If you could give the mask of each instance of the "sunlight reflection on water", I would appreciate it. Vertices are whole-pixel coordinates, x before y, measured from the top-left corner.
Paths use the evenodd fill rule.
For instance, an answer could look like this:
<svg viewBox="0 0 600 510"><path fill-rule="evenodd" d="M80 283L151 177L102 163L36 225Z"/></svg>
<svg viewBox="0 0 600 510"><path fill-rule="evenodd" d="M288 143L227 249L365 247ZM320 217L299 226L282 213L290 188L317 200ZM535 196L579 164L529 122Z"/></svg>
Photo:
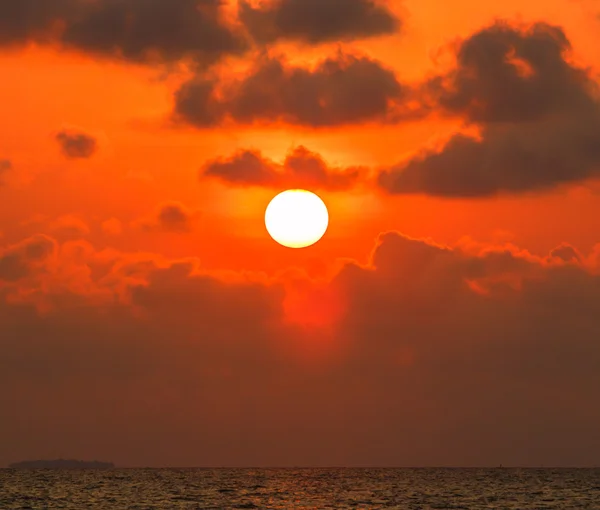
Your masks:
<svg viewBox="0 0 600 510"><path fill-rule="evenodd" d="M117 510L122 509L215 509L254 508L277 509L301 508L306 509L442 509L543 509L600 508L600 469L506 469L180 469L160 469L92 471L34 471L0 470L0 508L4 510L23 509Z"/></svg>

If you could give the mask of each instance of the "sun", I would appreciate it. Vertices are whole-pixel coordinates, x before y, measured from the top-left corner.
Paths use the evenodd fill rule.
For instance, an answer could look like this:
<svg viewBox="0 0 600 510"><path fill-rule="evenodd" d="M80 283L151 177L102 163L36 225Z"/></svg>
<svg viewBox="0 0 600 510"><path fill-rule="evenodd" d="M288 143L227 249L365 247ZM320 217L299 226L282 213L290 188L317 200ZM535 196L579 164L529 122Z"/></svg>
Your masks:
<svg viewBox="0 0 600 510"><path fill-rule="evenodd" d="M273 199L268 206L265 213L265 224L268 232L274 240L285 247L294 248L303 248L311 246L320 240L327 230L329 222L329 216L327 208L322 199L315 194L305 190L296 189L282 192Z"/></svg>

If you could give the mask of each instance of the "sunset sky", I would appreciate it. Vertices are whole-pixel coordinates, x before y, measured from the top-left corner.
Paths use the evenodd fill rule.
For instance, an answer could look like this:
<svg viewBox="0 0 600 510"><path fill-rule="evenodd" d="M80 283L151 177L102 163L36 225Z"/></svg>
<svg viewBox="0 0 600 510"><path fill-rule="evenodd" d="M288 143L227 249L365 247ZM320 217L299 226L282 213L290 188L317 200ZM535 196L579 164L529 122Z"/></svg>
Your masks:
<svg viewBox="0 0 600 510"><path fill-rule="evenodd" d="M0 438L0 466L24 459L64 457L113 461L120 466L545 466L600 465L600 0L453 0L0 0ZM317 192L330 210L329 230L318 244L298 251L278 245L265 231L264 212L272 197L291 187Z"/></svg>

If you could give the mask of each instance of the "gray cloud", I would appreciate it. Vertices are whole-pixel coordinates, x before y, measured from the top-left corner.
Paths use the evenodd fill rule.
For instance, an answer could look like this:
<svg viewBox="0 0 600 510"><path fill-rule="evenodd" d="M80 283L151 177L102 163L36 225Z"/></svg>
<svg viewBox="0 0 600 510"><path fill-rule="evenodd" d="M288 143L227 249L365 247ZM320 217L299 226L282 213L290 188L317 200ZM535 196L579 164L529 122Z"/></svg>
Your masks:
<svg viewBox="0 0 600 510"><path fill-rule="evenodd" d="M44 0L22 0L16 1L0 0L0 44L16 44L31 40L44 40L51 39L52 33L52 24L57 21L68 19L71 14L76 11L80 3L76 0L58 0L49 2Z"/></svg>
<svg viewBox="0 0 600 510"><path fill-rule="evenodd" d="M130 60L143 62L153 57L168 61L174 61L190 55L200 61L211 62L225 54L240 52L245 48L245 44L221 19L222 0L171 0L167 1L155 0L105 0L89 5L84 13L70 23L63 35L63 43L88 52L117 56Z"/></svg>
<svg viewBox="0 0 600 510"><path fill-rule="evenodd" d="M276 188L302 188L315 189L346 190L356 185L366 170L357 167L340 169L330 167L321 156L300 145L290 151L282 165L264 157L259 151L245 150L239 151L230 157L213 160L206 163L201 171L201 176L217 178L233 186L258 186Z"/></svg>
<svg viewBox="0 0 600 510"><path fill-rule="evenodd" d="M210 65L226 55L241 54L249 48L250 43L239 29L230 25L224 20L223 0L100 0L1 0L0 5L0 44L17 45L32 41L47 44L54 44L93 55L139 63L172 62L191 57L197 64ZM382 4L369 0L347 0L341 3L335 0L278 0L271 4L255 8L243 0L239 7L240 21L259 44L282 39L299 39L311 43L367 37L392 33L399 29L400 21Z"/></svg>
<svg viewBox="0 0 600 510"><path fill-rule="evenodd" d="M596 98L592 96L594 85L586 71L575 67L566 60L566 54L572 48L562 28L539 22L526 30L520 30L503 21L497 23L474 34L462 42L457 54L457 68L447 76L433 80L430 85L441 106L452 113L464 114L470 121L480 123L537 121L553 114L580 112L597 107Z"/></svg>
<svg viewBox="0 0 600 510"><path fill-rule="evenodd" d="M222 121L223 116L226 112L219 99L216 98L215 93L216 81L200 77L195 78L183 84L174 94L175 106L175 116L179 119L189 124L199 127L206 127L215 125Z"/></svg>
<svg viewBox="0 0 600 510"><path fill-rule="evenodd" d="M70 159L87 159L93 156L97 149L97 140L92 136L82 132L66 130L63 130L56 135L56 139L59 144L64 155L65 156Z"/></svg>
<svg viewBox="0 0 600 510"><path fill-rule="evenodd" d="M256 41L263 43L268 43L283 39L294 39L314 44L318 43L354 39L393 34L400 29L401 22L382 2L371 0L306 0L276 0L255 8L246 0L240 0L239 5L239 16Z"/></svg>
<svg viewBox="0 0 600 510"><path fill-rule="evenodd" d="M420 193L452 197L474 197L542 190L558 185L581 180L598 175L600 170L600 109L596 87L586 72L565 61L565 52L571 47L561 28L539 23L524 31L499 22L467 38L458 49L456 70L448 75L433 80L425 87L439 105L449 113L462 116L480 127L480 139L456 133L440 151L424 151L409 160L382 172L378 182L389 193Z"/></svg>
<svg viewBox="0 0 600 510"><path fill-rule="evenodd" d="M55 240L45 235L36 235L17 244L0 251L0 280L5 280L10 282L19 280L28 276L37 269L44 267L47 261L55 254L57 247Z"/></svg>
<svg viewBox="0 0 600 510"><path fill-rule="evenodd" d="M146 230L176 233L186 233L192 231L195 219L197 214L187 208L182 204L178 202L168 202L161 205L154 216L140 222L141 226Z"/></svg>
<svg viewBox="0 0 600 510"><path fill-rule="evenodd" d="M237 53L245 49L246 45L243 39L224 23L221 17L222 0L101 0L97 1L77 0L20 0L16 2L1 0L0 5L0 43L20 43L30 40L59 43L66 47L96 55L142 63L157 61L175 61L185 57L191 57L201 63L211 63L226 54ZM56 22L63 23L63 29L59 28Z"/></svg>
<svg viewBox="0 0 600 510"><path fill-rule="evenodd" d="M255 66L248 75L232 84L225 84L219 97L214 91L215 84L203 78L195 79L183 85L175 94L175 115L180 120L198 127L206 127L228 119L241 124L249 124L257 122L280 122L315 127L337 126L385 119L391 110L390 103L404 100L404 90L393 72L378 62L369 58L340 53L335 57L323 60L313 70L286 63L283 59L264 57Z"/></svg>
<svg viewBox="0 0 600 510"><path fill-rule="evenodd" d="M551 250L550 256L557 258L566 262L582 262L583 258L582 254L574 247L566 243L564 243Z"/></svg>

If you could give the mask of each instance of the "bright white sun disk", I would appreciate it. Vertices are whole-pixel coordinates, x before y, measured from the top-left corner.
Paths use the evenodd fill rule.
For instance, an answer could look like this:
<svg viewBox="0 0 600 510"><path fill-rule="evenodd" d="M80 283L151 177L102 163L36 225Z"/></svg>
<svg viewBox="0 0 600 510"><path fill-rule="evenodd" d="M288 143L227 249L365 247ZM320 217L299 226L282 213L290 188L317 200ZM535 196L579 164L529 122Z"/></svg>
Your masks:
<svg viewBox="0 0 600 510"><path fill-rule="evenodd" d="M265 217L266 228L272 238L281 245L291 248L303 248L313 245L323 237L328 227L329 219L328 211L323 201L315 194L305 190L288 190L276 196L270 203L266 210Z"/></svg>

